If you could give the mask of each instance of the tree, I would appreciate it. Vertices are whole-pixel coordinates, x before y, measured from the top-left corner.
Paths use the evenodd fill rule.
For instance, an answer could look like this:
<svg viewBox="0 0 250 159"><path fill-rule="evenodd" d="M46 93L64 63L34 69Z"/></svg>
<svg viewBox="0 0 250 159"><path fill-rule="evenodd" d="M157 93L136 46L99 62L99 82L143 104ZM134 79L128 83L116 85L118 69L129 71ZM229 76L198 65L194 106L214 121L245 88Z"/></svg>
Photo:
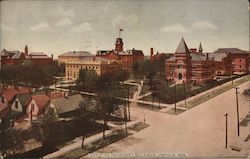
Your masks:
<svg viewBox="0 0 250 159"><path fill-rule="evenodd" d="M109 121L111 116L122 116L122 106L124 101L116 97L120 95L122 91L114 88L109 89L111 90L104 90L97 92L97 104L96 111L98 115L103 121L103 138L105 138L105 131L107 127L108 121Z"/></svg>
<svg viewBox="0 0 250 159"><path fill-rule="evenodd" d="M6 120L1 120L0 127L0 151L4 158L12 154L20 153L24 151L24 150L25 142L24 144L25 139L27 136L24 130L18 129L16 129L10 126L10 120Z"/></svg>
<svg viewBox="0 0 250 159"><path fill-rule="evenodd" d="M95 71L94 70L90 70L82 69L84 70L80 70L79 75L79 77L76 82L77 86L81 89L79 90L86 91L93 91L93 90L95 87L98 77Z"/></svg>

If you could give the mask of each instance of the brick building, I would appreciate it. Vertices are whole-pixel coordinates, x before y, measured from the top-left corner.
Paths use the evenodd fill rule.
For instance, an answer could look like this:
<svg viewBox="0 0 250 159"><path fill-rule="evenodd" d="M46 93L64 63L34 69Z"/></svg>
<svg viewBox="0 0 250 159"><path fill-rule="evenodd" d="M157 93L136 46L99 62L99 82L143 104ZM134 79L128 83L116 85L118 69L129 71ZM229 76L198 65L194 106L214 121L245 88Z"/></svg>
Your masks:
<svg viewBox="0 0 250 159"><path fill-rule="evenodd" d="M86 57L81 59L75 60L73 60L65 62L65 78L69 80L75 80L79 77L79 73L81 69L92 70L94 70L95 71L97 75L101 75L105 73L112 72L116 71L121 69L122 65L115 60L111 60L99 57L94 56L92 57Z"/></svg>
<svg viewBox="0 0 250 159"><path fill-rule="evenodd" d="M115 44L115 50L98 50L96 54L96 56L104 58L111 60L115 60L119 61L122 65L122 67L126 69L130 69L133 65L135 63L139 61L143 61L144 59L144 55L142 50L138 50L134 49L125 51L123 49L123 43L122 38L117 38Z"/></svg>
<svg viewBox="0 0 250 159"><path fill-rule="evenodd" d="M179 45L176 50L174 56L166 60L165 66L166 68L166 79L171 81L175 81L177 83L184 83L182 82L188 83L192 82L196 84L202 84L212 80L214 76L213 60L210 59L207 53L206 55L202 53L203 51L201 44L200 45L199 50L193 49L189 50L183 38L182 38Z"/></svg>
<svg viewBox="0 0 250 159"><path fill-rule="evenodd" d="M0 54L0 67L4 66L5 65L14 65L27 63L40 64L51 64L53 61L53 55L50 57L48 57L45 53L39 52L34 52L28 53L28 48L26 45L25 48L24 52L18 51L19 50L12 51L8 51L5 49L2 50Z"/></svg>
<svg viewBox="0 0 250 159"><path fill-rule="evenodd" d="M216 75L219 76L223 75L224 76L229 76L233 74L249 74L249 59L250 55L249 52L241 50L237 48L220 48L213 53L203 53L201 43L197 52L197 48L188 49L188 48L183 38L182 38L180 43L176 51L174 56L166 60L165 63L166 79L171 81L175 81L177 83L187 82L191 82L197 84L203 84L208 82L212 80Z"/></svg>
<svg viewBox="0 0 250 159"><path fill-rule="evenodd" d="M241 74L248 74L249 72L249 54L250 56L249 52L241 50L237 48L220 48L214 52L214 60L215 58L217 68L216 69L216 74L219 75Z"/></svg>

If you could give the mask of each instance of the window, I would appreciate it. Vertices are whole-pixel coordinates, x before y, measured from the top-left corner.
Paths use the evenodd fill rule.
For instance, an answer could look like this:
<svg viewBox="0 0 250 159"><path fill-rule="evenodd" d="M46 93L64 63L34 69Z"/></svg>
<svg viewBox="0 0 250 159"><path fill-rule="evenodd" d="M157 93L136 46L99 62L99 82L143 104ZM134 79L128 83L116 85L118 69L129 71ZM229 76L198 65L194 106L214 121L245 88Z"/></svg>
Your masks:
<svg viewBox="0 0 250 159"><path fill-rule="evenodd" d="M183 79L182 78L182 74L180 72L178 76L179 80Z"/></svg>
<svg viewBox="0 0 250 159"><path fill-rule="evenodd" d="M34 103L32 103L31 106L31 110L33 113L34 109Z"/></svg>
<svg viewBox="0 0 250 159"><path fill-rule="evenodd" d="M15 101L15 108L18 109L18 101Z"/></svg>
<svg viewBox="0 0 250 159"><path fill-rule="evenodd" d="M239 67L241 68L241 64Z"/></svg>

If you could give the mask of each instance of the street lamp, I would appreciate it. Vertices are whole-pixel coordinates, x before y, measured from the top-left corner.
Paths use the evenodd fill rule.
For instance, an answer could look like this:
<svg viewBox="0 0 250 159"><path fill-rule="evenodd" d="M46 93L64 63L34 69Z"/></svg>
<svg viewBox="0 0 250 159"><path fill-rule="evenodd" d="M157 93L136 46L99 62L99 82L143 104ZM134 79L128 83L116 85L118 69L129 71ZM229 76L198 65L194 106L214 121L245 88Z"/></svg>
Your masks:
<svg viewBox="0 0 250 159"><path fill-rule="evenodd" d="M238 93L239 95L238 89L240 88L236 87L235 90L236 90L235 95L236 93L236 101L237 115L237 125L238 137L240 134L239 121L239 112L238 99Z"/></svg>

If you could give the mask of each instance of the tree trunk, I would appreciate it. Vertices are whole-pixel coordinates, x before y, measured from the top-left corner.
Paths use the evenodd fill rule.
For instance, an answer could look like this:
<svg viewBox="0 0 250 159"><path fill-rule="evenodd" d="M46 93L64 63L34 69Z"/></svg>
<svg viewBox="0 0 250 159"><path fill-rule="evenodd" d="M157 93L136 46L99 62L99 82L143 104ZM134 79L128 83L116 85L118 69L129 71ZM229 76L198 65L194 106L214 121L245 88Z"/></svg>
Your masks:
<svg viewBox="0 0 250 159"><path fill-rule="evenodd" d="M85 138L83 134L82 139L82 144L81 145L83 150L84 144L84 142Z"/></svg>

